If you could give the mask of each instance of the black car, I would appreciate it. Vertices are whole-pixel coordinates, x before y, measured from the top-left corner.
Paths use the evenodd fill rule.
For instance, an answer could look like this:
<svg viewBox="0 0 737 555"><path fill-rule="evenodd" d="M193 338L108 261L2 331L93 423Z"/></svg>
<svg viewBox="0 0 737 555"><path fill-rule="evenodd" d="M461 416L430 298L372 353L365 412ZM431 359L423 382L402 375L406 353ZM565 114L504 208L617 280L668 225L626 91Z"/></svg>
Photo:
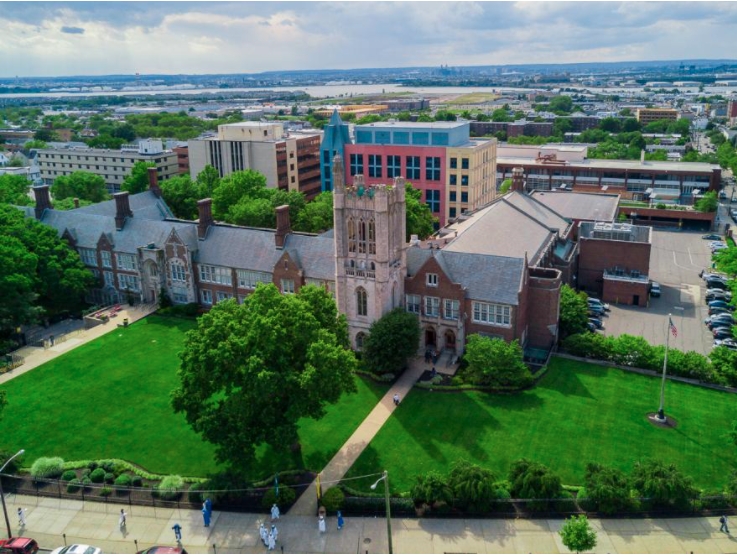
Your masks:
<svg viewBox="0 0 737 555"><path fill-rule="evenodd" d="M732 311L729 308L725 307L715 306L717 307L710 307L708 311L709 316L714 316L720 314L731 314Z"/></svg>
<svg viewBox="0 0 737 555"><path fill-rule="evenodd" d="M724 339L733 338L732 329L724 327L722 328L717 328L712 331L714 339Z"/></svg>
<svg viewBox="0 0 737 555"><path fill-rule="evenodd" d="M595 326L596 329L604 329L604 325L601 319L594 317L589 317L589 323Z"/></svg>
<svg viewBox="0 0 737 555"><path fill-rule="evenodd" d="M707 280L706 285L708 289L718 289L725 290L727 289L727 285L725 281L713 279L709 279L711 280Z"/></svg>

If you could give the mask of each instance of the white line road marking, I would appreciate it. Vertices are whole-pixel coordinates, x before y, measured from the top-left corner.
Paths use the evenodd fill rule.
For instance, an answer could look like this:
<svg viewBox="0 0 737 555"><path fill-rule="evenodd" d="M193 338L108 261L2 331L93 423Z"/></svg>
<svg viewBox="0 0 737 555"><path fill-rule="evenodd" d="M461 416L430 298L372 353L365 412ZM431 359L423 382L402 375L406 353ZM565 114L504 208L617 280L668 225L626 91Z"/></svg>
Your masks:
<svg viewBox="0 0 737 555"><path fill-rule="evenodd" d="M674 265L680 268L691 271L692 269L693 268L686 267L679 264L676 259L676 253L677 252L673 251L673 259Z"/></svg>

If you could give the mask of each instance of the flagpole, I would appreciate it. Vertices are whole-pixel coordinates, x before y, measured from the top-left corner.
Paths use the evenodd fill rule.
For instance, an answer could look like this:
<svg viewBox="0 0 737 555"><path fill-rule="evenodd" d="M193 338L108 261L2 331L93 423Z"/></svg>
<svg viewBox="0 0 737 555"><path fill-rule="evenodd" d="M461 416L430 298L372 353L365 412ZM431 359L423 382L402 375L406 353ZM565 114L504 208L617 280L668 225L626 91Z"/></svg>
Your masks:
<svg viewBox="0 0 737 555"><path fill-rule="evenodd" d="M660 395L660 406L657 415L657 419L662 422L666 422L666 417L664 413L664 400L666 377L668 355L669 343L669 336L671 332L670 321L671 323L671 315L669 312L668 317L668 323L666 329L666 341L664 361L662 376L662 379Z"/></svg>

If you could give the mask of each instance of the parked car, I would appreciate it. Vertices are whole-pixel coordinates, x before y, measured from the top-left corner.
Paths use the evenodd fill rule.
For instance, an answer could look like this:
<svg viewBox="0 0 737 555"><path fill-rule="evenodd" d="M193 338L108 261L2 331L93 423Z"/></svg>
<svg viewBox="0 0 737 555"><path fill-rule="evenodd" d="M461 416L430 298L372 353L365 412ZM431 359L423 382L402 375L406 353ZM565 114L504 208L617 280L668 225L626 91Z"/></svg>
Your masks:
<svg viewBox="0 0 737 555"><path fill-rule="evenodd" d="M708 313L710 317L719 314L730 314L731 316L731 312L728 308L724 307L709 307Z"/></svg>
<svg viewBox="0 0 737 555"><path fill-rule="evenodd" d="M717 241L713 241L708 244L710 248L711 247L712 248L716 246L727 246L727 243L724 241L721 240Z"/></svg>
<svg viewBox="0 0 737 555"><path fill-rule="evenodd" d="M713 290L709 292L708 291L705 298L708 303L715 300L722 300L727 301L731 300L731 293L721 290Z"/></svg>
<svg viewBox="0 0 737 555"><path fill-rule="evenodd" d="M653 297L660 297L661 295L661 290L660 285L658 282L652 281L650 287L650 296Z"/></svg>
<svg viewBox="0 0 737 555"><path fill-rule="evenodd" d="M591 322L589 322L591 321L587 322L587 329L588 331L593 333L597 331L597 329L595 325Z"/></svg>
<svg viewBox="0 0 737 555"><path fill-rule="evenodd" d="M722 273L705 271L702 270L699 275L703 280L714 279L720 279L726 281L728 280L728 276Z"/></svg>
<svg viewBox="0 0 737 555"><path fill-rule="evenodd" d="M709 240L722 240L722 237L718 234L710 233L712 234L706 234L702 236L702 239Z"/></svg>
<svg viewBox="0 0 737 555"><path fill-rule="evenodd" d="M708 289L719 289L726 290L727 286L726 282L722 281L723 280L709 279L711 280L707 280L706 284Z"/></svg>
<svg viewBox="0 0 737 555"><path fill-rule="evenodd" d="M0 539L0 553L31 554L36 554L39 550L39 546L35 539L23 537L12 537L8 539Z"/></svg>
<svg viewBox="0 0 737 555"><path fill-rule="evenodd" d="M727 250L729 247L726 245L714 245L716 246L712 246L711 249L712 254L716 254L715 253L723 250Z"/></svg>
<svg viewBox="0 0 737 555"><path fill-rule="evenodd" d="M71 544L71 545L59 547L50 552L53 555L57 554L66 555L95 555L103 552L100 548L83 544Z"/></svg>
<svg viewBox="0 0 737 555"><path fill-rule="evenodd" d="M710 330L722 326L731 326L735 324L734 318L730 315L725 315L716 315L710 318L706 323Z"/></svg>
<svg viewBox="0 0 737 555"><path fill-rule="evenodd" d="M730 338L725 339L714 339L714 347L723 346L732 349L737 349L737 340Z"/></svg>
<svg viewBox="0 0 737 555"><path fill-rule="evenodd" d="M717 308L715 307L725 308L730 311L734 311L735 307L724 300L714 300L707 303L709 308Z"/></svg>
<svg viewBox="0 0 737 555"><path fill-rule="evenodd" d="M600 318L605 317L606 313L603 308L589 307L588 316L590 318Z"/></svg>
<svg viewBox="0 0 737 555"><path fill-rule="evenodd" d="M723 327L721 328L717 328L712 330L713 336L715 340L720 339L731 339L734 337L731 328Z"/></svg>
<svg viewBox="0 0 737 555"><path fill-rule="evenodd" d="M589 323L594 325L596 329L604 329L604 325L602 320L599 318L593 317L589 317Z"/></svg>
<svg viewBox="0 0 737 555"><path fill-rule="evenodd" d="M182 547L180 546L153 546L145 550L137 552L140 554L185 554L189 553Z"/></svg>
<svg viewBox="0 0 737 555"><path fill-rule="evenodd" d="M592 306L597 306L601 307L606 311L610 311L610 306L608 303L604 303L600 300L596 298L592 298L590 296L587 300L590 308Z"/></svg>

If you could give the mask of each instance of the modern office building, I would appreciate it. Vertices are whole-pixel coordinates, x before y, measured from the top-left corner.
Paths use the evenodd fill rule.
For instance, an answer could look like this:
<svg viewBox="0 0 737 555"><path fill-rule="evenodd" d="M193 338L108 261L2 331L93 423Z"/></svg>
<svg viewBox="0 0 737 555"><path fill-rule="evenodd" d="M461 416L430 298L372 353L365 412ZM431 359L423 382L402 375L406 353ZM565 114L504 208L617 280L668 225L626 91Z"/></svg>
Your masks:
<svg viewBox="0 0 737 555"><path fill-rule="evenodd" d="M329 123L323 129L323 138L320 146L321 186L321 191L333 191L333 184L332 167L335 156L340 156L341 159L345 159L345 155L344 151L345 145L351 143L349 128L348 124L343 122L337 110L332 113Z"/></svg>
<svg viewBox="0 0 737 555"><path fill-rule="evenodd" d="M57 177L70 174L76 171L86 171L103 177L110 193L118 192L124 180L130 173L136 161L155 164L159 180L165 180L178 174L178 163L177 154L170 150L165 150L160 140L147 139L142 141L137 145L128 145L118 150L83 148L79 147L42 149L38 149L37 160L43 182L50 186Z"/></svg>
<svg viewBox="0 0 737 555"><path fill-rule="evenodd" d="M242 122L218 126L217 136L199 138L188 142L190 173L193 179L208 165L213 166L222 178L234 172L250 169L258 171L266 176L268 187L291 191L300 191L310 200L320 193L321 187L320 160L320 145L322 134L316 131L286 131L281 123Z"/></svg>
<svg viewBox="0 0 737 555"><path fill-rule="evenodd" d="M665 108L640 108L636 110L636 118L642 125L646 125L655 121L663 120L674 121L678 120L679 115L679 111L675 109Z"/></svg>

